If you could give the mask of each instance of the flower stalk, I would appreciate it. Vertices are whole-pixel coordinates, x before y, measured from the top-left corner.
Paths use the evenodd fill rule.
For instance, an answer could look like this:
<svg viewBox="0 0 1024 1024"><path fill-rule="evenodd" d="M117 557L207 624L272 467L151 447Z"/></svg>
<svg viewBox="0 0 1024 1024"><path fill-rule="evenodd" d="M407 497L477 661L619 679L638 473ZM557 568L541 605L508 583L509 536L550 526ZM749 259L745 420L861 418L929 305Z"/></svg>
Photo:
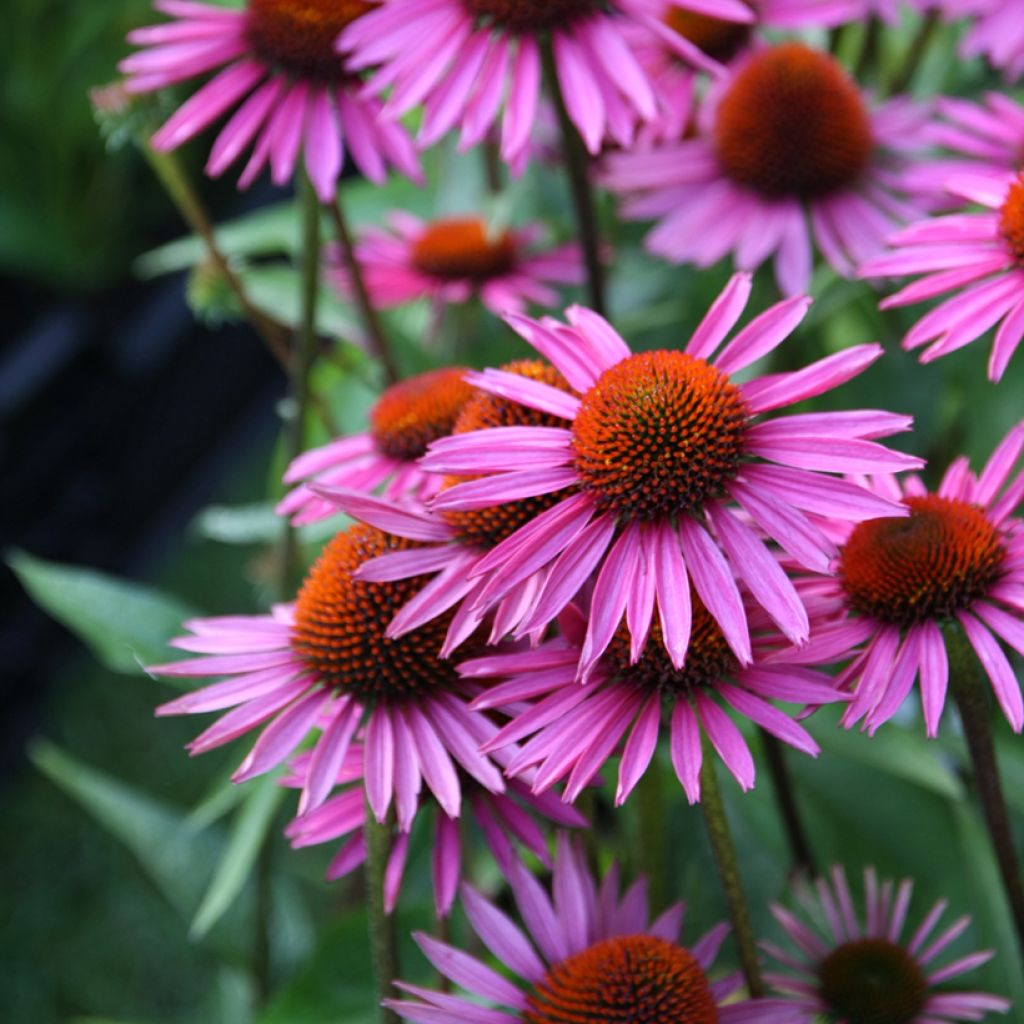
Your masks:
<svg viewBox="0 0 1024 1024"><path fill-rule="evenodd" d="M817 874L812 851L796 800L793 778L786 760L785 749L776 737L761 729L761 739L766 763L771 776L777 806L792 858L793 873L809 878Z"/></svg>
<svg viewBox="0 0 1024 1024"><path fill-rule="evenodd" d="M398 1015L382 1003L394 996L393 981L398 975L397 951L393 921L385 911L384 880L391 839L391 829L388 823L379 824L367 800L365 812L366 865L367 909L372 960L379 1001L379 1024L398 1024Z"/></svg>

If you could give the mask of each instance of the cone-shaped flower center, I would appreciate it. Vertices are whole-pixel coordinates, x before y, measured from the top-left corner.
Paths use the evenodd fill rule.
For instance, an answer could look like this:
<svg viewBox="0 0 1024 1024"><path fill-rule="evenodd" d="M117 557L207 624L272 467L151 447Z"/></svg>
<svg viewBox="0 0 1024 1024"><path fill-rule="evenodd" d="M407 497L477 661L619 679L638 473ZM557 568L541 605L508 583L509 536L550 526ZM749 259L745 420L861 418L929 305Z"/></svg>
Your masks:
<svg viewBox="0 0 1024 1024"><path fill-rule="evenodd" d="M717 1024L718 1014L708 979L695 957L685 948L655 936L641 934L603 940L551 967L529 998L529 1006L522 1016L530 1024L701 1024Z"/></svg>
<svg viewBox="0 0 1024 1024"><path fill-rule="evenodd" d="M460 541L470 545L488 547L495 545L564 498L568 492L564 490L531 498L510 502L479 510L457 511L443 510L440 515L455 530ZM548 414L531 409L504 398L477 391L466 405L456 423L453 433L457 434L505 426L535 426L564 427L564 421ZM571 389L561 374L553 367L541 360L523 360L503 365L502 370L553 386L570 394ZM444 486L450 486L475 478L471 477L448 477Z"/></svg>
<svg viewBox="0 0 1024 1024"><path fill-rule="evenodd" d="M584 397L572 428L576 467L586 487L593 492L600 507L613 510L626 519L650 519L699 510L707 499L717 496L737 471L743 454L748 415L740 390L728 377L704 361L674 350L638 353L605 370Z"/></svg>
<svg viewBox="0 0 1024 1024"><path fill-rule="evenodd" d="M928 987L925 975L913 957L902 947L883 939L862 939L840 945L827 956L819 967L819 994L825 1004L830 1019L842 1020L848 1024L910 1024L924 1008Z"/></svg>
<svg viewBox="0 0 1024 1024"><path fill-rule="evenodd" d="M869 164L873 150L872 128L866 106L855 84L833 58L799 43L787 43L764 51L751 59L737 75L719 105L713 138L725 172L738 183L770 197L818 198L853 184Z"/></svg>
<svg viewBox="0 0 1024 1024"><path fill-rule="evenodd" d="M725 63L732 59L750 38L752 25L727 21L675 6L670 4L663 17L665 24L678 34L691 42L715 60Z"/></svg>
<svg viewBox="0 0 1024 1024"><path fill-rule="evenodd" d="M904 499L911 510L910 517L872 519L856 526L840 556L839 577L852 607L858 612L895 625L908 626L929 619L944 618L969 607L975 599L982 597L1001 575L1006 552L999 532L978 508L957 500L930 495Z"/></svg>
<svg viewBox="0 0 1024 1024"><path fill-rule="evenodd" d="M414 460L422 456L430 443L451 433L458 417L474 391L463 379L466 369L461 367L451 367L423 373L400 382L386 389L370 412L371 431L376 446L382 453L397 459Z"/></svg>
<svg viewBox="0 0 1024 1024"><path fill-rule="evenodd" d="M601 9L601 0L462 0L470 14L490 20L514 32L535 32L562 27Z"/></svg>
<svg viewBox="0 0 1024 1024"><path fill-rule="evenodd" d="M691 635L683 668L676 670L665 648L661 627L656 615L646 644L637 663L630 664L631 634L624 619L603 657L617 679L634 683L648 690L658 690L668 695L686 695L699 688L712 687L732 674L737 668L735 657L716 622L691 588L692 618Z"/></svg>
<svg viewBox="0 0 1024 1024"><path fill-rule="evenodd" d="M292 647L323 683L362 700L405 701L456 686L458 678L453 666L437 657L452 617L451 613L437 617L418 629L395 640L385 638L385 630L396 613L430 581L427 575L393 582L367 583L354 580L351 574L366 561L389 552L406 550L420 545L358 523L333 538L310 571L297 597Z"/></svg>
<svg viewBox="0 0 1024 1024"><path fill-rule="evenodd" d="M318 81L334 81L343 75L342 60L335 50L335 43L342 30L350 23L378 6L379 0L248 0L247 30L249 43L254 53L269 64L280 68L297 78Z"/></svg>
<svg viewBox="0 0 1024 1024"><path fill-rule="evenodd" d="M1016 180L1011 185L1006 199L1000 211L1000 231L1018 262L1024 265L1024 172L1021 172Z"/></svg>
<svg viewBox="0 0 1024 1024"><path fill-rule="evenodd" d="M413 246L412 259L414 266L423 273L445 279L482 281L506 273L514 266L517 254L515 240L510 231L489 235L487 223L477 218L439 219L429 225Z"/></svg>

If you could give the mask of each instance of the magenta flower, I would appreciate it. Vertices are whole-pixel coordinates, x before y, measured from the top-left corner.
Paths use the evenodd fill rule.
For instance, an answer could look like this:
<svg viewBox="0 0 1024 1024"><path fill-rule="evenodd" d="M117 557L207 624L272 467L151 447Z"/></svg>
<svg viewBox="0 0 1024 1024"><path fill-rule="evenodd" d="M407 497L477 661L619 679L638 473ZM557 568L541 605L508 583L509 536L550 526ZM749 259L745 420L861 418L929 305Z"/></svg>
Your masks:
<svg viewBox="0 0 1024 1024"><path fill-rule="evenodd" d="M459 366L417 374L386 389L369 412L370 431L338 439L300 455L290 464L284 476L285 484L299 484L277 505L277 514L291 516L293 525L313 523L337 514L337 508L313 492L313 486L343 486L358 493L371 493L381 488L387 498L410 497L424 499L435 493L442 483L437 476L420 470L417 461L431 442L449 434L474 390L462 380L467 370Z"/></svg>
<svg viewBox="0 0 1024 1024"><path fill-rule="evenodd" d="M792 654L792 660L806 664L826 664L856 654L838 681L856 692L842 720L849 727L862 720L871 734L895 714L919 677L927 736L936 737L947 691L949 664L943 630L958 624L989 678L997 700L1014 732L1024 728L1024 704L1018 682L999 641L1024 654L1024 531L1011 514L1024 497L1024 471L1009 477L1024 448L1024 424L1019 424L1000 445L977 477L961 457L950 466L935 494L928 493L916 475L899 484L892 476L871 481L877 492L893 500L902 500L910 513L906 518L881 518L858 524L848 533L841 548L835 580L816 580L817 601L844 609L849 617L819 631L805 648Z"/></svg>
<svg viewBox="0 0 1024 1024"><path fill-rule="evenodd" d="M670 717L670 752L675 772L691 803L699 801L703 732L744 790L754 787L755 766L747 743L721 704L797 749L816 757L820 749L807 731L772 704L773 700L816 705L847 699L826 675L779 661L764 665L763 654L778 647L778 636L765 615L752 608L749 615L754 626L754 664L742 666L698 597L690 593L691 635L683 667L673 666L662 645L663 625L653 623L649 642L628 631L629 611L583 687L577 682L578 662L586 631L586 618L573 606L560 619L561 635L532 649L475 658L459 665L463 677L488 684L471 706L478 709L503 709L512 720L483 748L492 752L532 735L523 748L511 752L505 770L509 776L536 769L532 790L539 792L566 778L565 800L572 802L622 745L615 804L621 805L646 771L653 756L664 718Z"/></svg>
<svg viewBox="0 0 1024 1024"><path fill-rule="evenodd" d="M961 55L967 58L983 56L995 67L1001 69L1007 82L1013 83L1024 74L1024 25L1018 0L938 0L946 15L952 18L968 17L974 19L961 45Z"/></svg>
<svg viewBox="0 0 1024 1024"><path fill-rule="evenodd" d="M970 917L961 917L937 936L933 933L948 903L938 901L909 937L905 937L913 883L905 879L897 888L891 880L880 884L873 867L865 870L865 911L859 919L843 868L833 867L830 882L822 877L815 882L816 900L808 893L809 909L818 928L810 927L779 905L771 910L796 949L793 954L767 942L763 947L785 970L764 976L774 989L789 996L792 1024L810 1023L825 1018L841 1024L889 1024L932 1024L941 1021L979 1021L989 1012L1006 1013L1011 1006L1007 1000L987 993L948 991L943 984L991 960L993 951L974 952L939 967L935 960L969 927Z"/></svg>
<svg viewBox="0 0 1024 1024"><path fill-rule="evenodd" d="M960 212L915 223L889 239L895 251L864 263L859 272L862 277L886 277L916 274L925 275L880 303L883 309L913 304L942 295L950 296L916 322L902 341L905 348L912 350L924 347L920 360L927 363L966 346L998 325L988 365L988 378L998 382L1024 336L1024 174L991 172L957 175L946 180L947 190L960 199L982 205L987 212Z"/></svg>
<svg viewBox="0 0 1024 1024"><path fill-rule="evenodd" d="M538 246L544 229L538 224L492 232L485 221L476 217L461 217L424 222L410 213L394 210L389 216L390 230L371 228L365 231L356 251L372 301L380 309L430 297L437 305L466 303L475 294L492 313L520 312L528 302L550 307L559 299L553 284L580 284L585 276L579 246L573 243L545 249ZM328 269L329 276L344 294L351 292L348 272L332 250L334 258Z"/></svg>
<svg viewBox="0 0 1024 1024"><path fill-rule="evenodd" d="M436 441L420 464L435 472L484 476L443 490L433 502L440 514L488 509L555 494L553 505L497 544L465 574L490 579L473 600L477 610L491 606L543 571L547 579L521 601L515 635L531 634L547 625L595 574L593 608L581 654L581 677L587 678L610 643L628 607L630 634L645 637L657 603L664 643L676 669L684 664L691 631L690 581L742 666L753 660L747 620L736 576L794 644L808 639L808 616L793 586L758 533L758 527L808 570L827 573L833 547L805 513L833 514L852 521L893 512L891 504L825 472L889 471L922 463L869 440L909 428L910 418L879 411L817 413L759 422L761 415L821 394L858 375L882 353L878 345L858 345L799 370L736 384L731 377L776 348L806 315L808 298L789 299L761 314L718 351L744 310L752 282L746 275L735 276L683 349L633 353L608 322L585 308L569 307L569 324L510 315L508 323L560 371L579 396L496 369L467 375L477 388L552 416L561 426L477 430Z"/></svg>
<svg viewBox="0 0 1024 1024"><path fill-rule="evenodd" d="M360 80L334 52L334 41L344 27L362 18L377 5L373 0L248 0L242 10L188 0L154 0L154 7L172 18L169 22L132 31L128 40L142 48L118 66L128 77L128 90L139 93L154 91L222 69L195 93L152 138L157 150L173 150L201 132L231 110L235 111L213 145L206 167L209 175L218 177L251 146L253 150L238 182L245 189L268 164L274 183L284 185L292 178L301 152L310 178L322 202L334 200L347 149L360 172L375 183L384 182L389 164L413 179L421 177L417 158L404 128L380 117L380 104L364 95Z"/></svg>
<svg viewBox="0 0 1024 1024"><path fill-rule="evenodd" d="M774 254L775 276L784 295L806 292L812 269L811 236L827 262L841 275L850 276L857 264L875 254L895 228L927 211L926 198L913 194L910 181L911 155L922 147L923 109L906 98L895 98L873 109L833 57L795 42L760 50L738 64L733 75L716 85L700 115L697 137L668 139L653 148L608 155L601 178L606 186L627 196L622 212L633 219L659 219L645 242L651 252L672 262L709 266L731 253L737 268L752 271Z"/></svg>
<svg viewBox="0 0 1024 1024"><path fill-rule="evenodd" d="M464 774L461 779L464 797L463 819L471 818L503 874L509 871L515 858L515 844L520 844L550 868L547 837L538 818L566 827L587 827L587 820L579 812L561 802L554 794L534 795L522 781L512 779L505 794L495 793ZM365 801L362 785L363 753L361 745L354 742L349 748L336 780L342 791L330 796L323 804L296 817L285 830L296 849L348 837L328 867L328 880L341 878L366 862ZM430 801L425 809L433 813L432 880L437 917L447 917L452 907L462 872L462 825ZM385 912L392 913L396 905L404 878L411 832L396 830L384 877ZM282 783L296 788L305 788L312 756L304 752L290 761L290 772Z"/></svg>
<svg viewBox="0 0 1024 1024"><path fill-rule="evenodd" d="M929 139L963 157L959 162L945 161L936 165L931 187L937 191L945 191L945 179L957 171L976 171L987 167L995 171L1016 171L1020 165L1024 135L1024 108L1007 95L988 91L980 103L958 97L939 97L936 102L938 117L928 130ZM933 165L929 160L924 168L926 174Z"/></svg>
<svg viewBox="0 0 1024 1024"><path fill-rule="evenodd" d="M466 917L482 944L509 973L501 973L476 957L420 932L414 936L425 956L444 978L450 979L460 990L457 995L400 982L396 985L416 1000L389 1000L386 1004L407 1020L420 1024L460 1021L476 1024L564 1024L568 1021L643 1021L697 1024L790 1024L792 1010L787 1000L734 1000L743 983L738 973L711 980L709 974L729 928L720 923L688 948L677 941L685 909L678 903L649 922L645 880L639 880L620 897L618 868L611 869L598 889L587 868L581 850L560 833L550 893L516 860L506 876L526 931L470 885L461 886Z"/></svg>
<svg viewBox="0 0 1024 1024"><path fill-rule="evenodd" d="M160 716L230 710L188 746L194 755L231 741L269 721L233 778L238 783L275 768L292 755L315 726L319 729L301 803L304 810L319 807L330 793L357 729L364 725L364 789L374 814L383 821L394 798L400 829L409 830L423 780L449 817L459 816L461 785L456 765L491 792L503 792L504 784L498 767L477 749L498 730L486 717L467 708L468 693L453 667L436 657L448 624L443 615L428 626L392 641L383 635L392 614L422 588L422 578L401 583L369 584L355 580L354 571L365 562L388 551L407 551L415 544L358 524L331 540L310 572L294 605L277 607L271 615L200 619L185 624L193 635L173 641L173 646L208 656L151 668L154 674L188 678L226 675L228 679L185 695L157 709Z"/></svg>

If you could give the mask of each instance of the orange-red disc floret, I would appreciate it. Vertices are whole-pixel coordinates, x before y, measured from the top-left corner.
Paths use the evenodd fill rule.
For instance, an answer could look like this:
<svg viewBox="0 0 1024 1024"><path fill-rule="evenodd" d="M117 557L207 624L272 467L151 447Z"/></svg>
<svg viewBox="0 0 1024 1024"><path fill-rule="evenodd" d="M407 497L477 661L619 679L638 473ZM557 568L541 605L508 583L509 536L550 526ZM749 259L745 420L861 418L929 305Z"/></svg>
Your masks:
<svg viewBox="0 0 1024 1024"><path fill-rule="evenodd" d="M272 66L278 67L299 79L330 82L343 77L342 59L335 50L335 44L342 30L355 20L378 6L380 0L248 0L247 37L254 53Z"/></svg>
<svg viewBox="0 0 1024 1024"><path fill-rule="evenodd" d="M585 487L593 492L599 507L617 512L623 519L649 519L699 511L706 500L719 496L727 482L736 474L743 456L749 415L739 388L707 362L678 351L657 351L635 354L604 371L584 397L572 428L576 467Z"/></svg>
<svg viewBox="0 0 1024 1024"><path fill-rule="evenodd" d="M444 614L396 640L387 639L383 634L396 613L429 582L429 575L385 583L368 583L353 579L352 572L373 557L418 547L418 543L390 535L364 524L356 524L330 541L309 573L297 597L292 648L324 684L364 701L406 701L458 686L458 677L453 665L437 658L453 613Z"/></svg>
<svg viewBox="0 0 1024 1024"><path fill-rule="evenodd" d="M534 32L559 28L599 11L602 6L601 0L463 0L465 7L472 14L514 32Z"/></svg>
<svg viewBox="0 0 1024 1024"><path fill-rule="evenodd" d="M424 274L449 280L468 280L479 282L508 273L516 264L517 248L515 237L508 230L493 235L484 221L477 218L453 218L434 221L428 225L413 245L412 260L415 267Z"/></svg>
<svg viewBox="0 0 1024 1024"><path fill-rule="evenodd" d="M928 997L928 981L916 960L902 947L883 939L867 938L841 944L828 954L818 968L819 995L825 1005L829 1018L843 1021L847 1024L911 1024L923 1010Z"/></svg>
<svg viewBox="0 0 1024 1024"><path fill-rule="evenodd" d="M716 1024L718 1017L716 1003L707 977L695 957L683 947L656 936L640 934L603 940L551 967L530 997L521 1018L528 1024Z"/></svg>
<svg viewBox="0 0 1024 1024"><path fill-rule="evenodd" d="M754 56L739 72L718 106L713 138L723 168L733 180L770 198L789 196L808 199L824 196L854 184L870 164L874 146L870 116L857 86L833 57L796 42L776 46Z"/></svg>
<svg viewBox="0 0 1024 1024"><path fill-rule="evenodd" d="M1024 265L1024 172L1021 172L1016 180L1011 184L1006 198L1000 210L1000 231L1017 261Z"/></svg>
<svg viewBox="0 0 1024 1024"><path fill-rule="evenodd" d="M752 26L744 23L727 21L669 4L663 18L665 24L679 35L691 42L712 58L723 63L732 59L747 42L751 36Z"/></svg>
<svg viewBox="0 0 1024 1024"><path fill-rule="evenodd" d="M866 521L856 526L841 553L838 576L853 610L893 625L908 626L930 619L942 619L968 608L1000 578L1006 554L1001 534L979 508L958 500L931 495L904 499L912 514L905 518L883 518Z"/></svg>
<svg viewBox="0 0 1024 1024"><path fill-rule="evenodd" d="M495 545L567 496L569 491L563 490L554 493L502 504L478 510L441 512L442 517L455 530L460 541L469 545L487 547ZM531 409L509 400L480 391L467 403L452 432L458 434L498 427L517 426L544 426L565 427L565 421L551 415ZM561 374L553 367L541 360L522 360L503 365L502 370L546 384L568 393L572 390ZM448 477L445 482L446 487L472 479L468 477Z"/></svg>
<svg viewBox="0 0 1024 1024"><path fill-rule="evenodd" d="M371 434L377 447L382 453L397 459L414 460L422 456L430 443L451 433L460 414L474 391L463 379L468 370L463 367L449 367L420 374L399 382L386 389L376 403L370 413Z"/></svg>

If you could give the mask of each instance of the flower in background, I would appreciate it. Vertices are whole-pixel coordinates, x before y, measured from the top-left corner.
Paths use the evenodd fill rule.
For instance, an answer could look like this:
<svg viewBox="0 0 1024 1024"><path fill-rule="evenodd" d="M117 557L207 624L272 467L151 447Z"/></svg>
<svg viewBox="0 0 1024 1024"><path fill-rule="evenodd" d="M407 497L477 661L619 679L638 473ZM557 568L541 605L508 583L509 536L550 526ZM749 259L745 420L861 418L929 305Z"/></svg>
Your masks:
<svg viewBox="0 0 1024 1024"><path fill-rule="evenodd" d="M948 903L938 901L909 937L905 937L913 883L906 879L897 886L887 879L881 885L873 868L865 869L865 906L863 918L858 917L844 870L836 866L831 873L831 883L822 877L815 882L816 896L806 892L809 915L819 928L810 927L781 906L772 906L772 912L797 951L792 953L765 942L764 948L785 970L764 976L776 991L789 996L793 1022L813 1022L825 1018L849 1024L927 1024L940 1021L980 1021L988 1012L1005 1013L1011 1006L1007 1000L987 993L949 991L945 983L982 965L993 957L993 951L974 952L941 966L934 961L969 927L970 917L962 917L936 936L935 930Z"/></svg>
<svg viewBox="0 0 1024 1024"><path fill-rule="evenodd" d="M731 253L738 269L752 271L774 254L775 276L783 293L790 296L807 291L813 266L811 238L836 273L850 276L858 263L877 253L894 228L928 211L926 199L912 194L908 176L912 166L910 156L921 148L925 109L901 96L873 108L833 56L793 41L754 52L736 66L735 73L716 85L700 113L697 137L668 139L650 149L608 154L602 174L604 185L628 197L621 208L627 217L660 221L645 239L648 250L672 262L708 267Z"/></svg>
<svg viewBox="0 0 1024 1024"><path fill-rule="evenodd" d="M885 471L920 466L922 462L869 440L910 428L910 418L879 411L814 413L758 422L762 415L824 393L855 377L882 354L878 345L857 345L798 370L738 383L732 377L775 349L804 318L810 299L789 299L766 310L718 351L744 311L751 287L749 276L736 275L682 349L633 352L610 324L589 309L569 307L567 323L509 315L508 323L563 375L575 394L495 369L467 375L476 388L552 416L558 425L476 430L435 441L420 464L431 471L483 476L442 490L432 504L441 514L497 509L527 499L560 495L548 509L504 539L465 572L471 577L491 577L473 599L479 613L543 571L547 579L520 604L517 636L542 630L595 575L592 608L581 653L580 674L587 679L613 638L626 611L630 636L645 638L657 603L665 647L675 668L682 668L691 636L690 583L742 666L752 661L748 623L736 576L793 644L806 642L809 627L806 609L758 529L810 571L828 572L833 546L804 513L833 514L852 521L894 512L894 505L828 473Z"/></svg>
<svg viewBox="0 0 1024 1024"><path fill-rule="evenodd" d="M463 774L464 807L461 819L453 818L431 802L424 809L434 814L434 837L432 851L432 881L437 917L447 917L454 901L462 872L462 821L470 817L502 872L507 874L515 858L515 842L524 846L546 866L551 867L546 834L538 818L565 827L587 827L587 820L576 809L567 806L553 794L534 795L523 781L510 780L505 794L495 793ZM328 880L339 879L366 862L365 799L361 783L363 772L363 753L360 743L351 744L335 782L344 790L331 796L319 807L300 813L285 830L296 849L348 837L328 867ZM384 876L385 912L391 913L397 903L405 873L411 833L396 832ZM312 756L305 752L293 758L282 784L297 788L305 787Z"/></svg>
<svg viewBox="0 0 1024 1024"><path fill-rule="evenodd" d="M844 536L834 580L815 581L819 600L844 607L849 617L819 631L805 648L792 654L792 660L803 664L825 664L853 656L837 682L856 691L842 721L849 727L862 720L871 733L894 715L919 677L927 736L936 737L950 679L945 630L958 624L992 684L995 697L1015 732L1024 728L1024 699L1000 640L1024 654L1024 532L1011 516L1024 497L1024 470L1010 478L1024 447L1024 422L1010 431L977 477L963 457L952 462L935 493L929 493L915 475L900 482L890 475L869 481L877 493L905 505L910 515L900 518L878 518L853 527L837 524Z"/></svg>
<svg viewBox="0 0 1024 1024"><path fill-rule="evenodd" d="M986 92L981 103L959 97L938 97L935 106L937 117L927 130L929 140L956 153L958 160L926 161L922 168L922 184L940 193L945 191L947 178L958 171L979 172L987 169L996 175L1018 169L1024 156L1024 108L1005 93Z"/></svg>
<svg viewBox="0 0 1024 1024"><path fill-rule="evenodd" d="M488 685L470 706L480 709L502 709L512 719L483 749L506 754L505 745L533 736L521 749L513 748L505 767L508 775L533 771L533 790L540 792L566 778L565 801L574 801L623 742L615 804L620 806L647 770L656 747L664 715L671 715L669 748L675 772L691 803L699 801L703 733L744 790L754 787L754 760L742 735L721 704L795 748L816 757L820 749L807 731L772 704L773 700L816 705L847 699L826 675L780 662L760 664L764 652L778 647L777 635L764 613L749 611L754 631L754 664L741 667L718 627L695 593L686 595L692 626L684 666L674 667L662 645L663 625L654 622L649 640L630 634L624 619L584 687L577 682L577 667L587 619L573 606L560 617L560 636L531 649L476 658L462 663L458 669L465 678Z"/></svg>
<svg viewBox="0 0 1024 1024"><path fill-rule="evenodd" d="M560 833L550 893L516 860L506 876L526 931L469 885L462 885L462 902L471 927L483 945L509 973L500 973L474 956L420 932L414 936L423 953L440 974L463 990L456 995L402 982L396 985L417 1000L389 1000L386 1004L405 1019L415 1022L451 1020L510 1024L512 1020L543 1024L564 1024L568 1021L657 1021L702 1024L784 1024L792 1019L788 1000L736 1000L743 981L737 973L711 979L709 974L729 928L721 923L687 948L677 941L685 910L679 903L650 923L643 879L620 896L618 871L614 867L597 887L586 866L581 850Z"/></svg>
<svg viewBox="0 0 1024 1024"><path fill-rule="evenodd" d="M225 681L194 691L157 709L160 716L231 709L188 746L193 755L216 747L268 723L233 778L238 783L275 768L292 755L315 726L320 730L311 758L301 805L312 811L329 796L356 731L362 726L365 795L377 819L383 821L394 799L399 830L408 831L416 811L423 781L449 816L457 817L462 803L458 767L493 793L505 789L499 768L477 749L498 730L485 716L467 709L467 689L452 666L437 657L448 623L444 615L396 640L383 635L394 612L422 589L424 578L378 584L362 583L353 575L361 564L386 552L409 551L416 543L358 524L337 535L326 547L308 575L293 606L278 606L271 615L200 619L185 624L193 635L172 641L173 646L208 656L151 668L154 674L179 678L229 676Z"/></svg>
<svg viewBox="0 0 1024 1024"><path fill-rule="evenodd" d="M186 0L155 0L154 7L173 20L131 32L128 40L142 48L119 64L128 79L128 90L138 93L154 91L222 69L190 98L152 138L157 150L175 150L233 109L234 113L215 139L206 167L208 175L219 176L251 146L252 152L238 182L245 189L269 164L273 181L281 186L292 179L301 151L305 167L321 201L333 202L347 151L360 171L373 182L384 182L389 164L418 181L420 165L404 128L380 117L380 103L364 95L361 81L333 50L339 32L377 7L375 0L247 0L243 10Z"/></svg>
<svg viewBox="0 0 1024 1024"><path fill-rule="evenodd" d="M298 456L288 467L283 482L298 485L276 506L277 514L290 516L294 526L316 522L337 514L337 508L314 493L313 486L341 486L353 491L371 493L381 488L387 498L412 497L423 499L435 492L442 482L436 475L422 471L416 462L431 442L449 434L474 390L463 381L467 368L450 367L414 375L387 388L369 412L370 430L336 440Z"/></svg>
<svg viewBox="0 0 1024 1024"><path fill-rule="evenodd" d="M1002 70L1006 81L1011 84L1024 75L1024 25L1019 0L938 0L944 12L950 18L968 17L974 19L962 42L961 53L965 58L984 56L994 66Z"/></svg>
<svg viewBox="0 0 1024 1024"><path fill-rule="evenodd" d="M356 251L370 296L377 308L386 308L428 297L438 304L465 303L474 295L494 314L521 310L528 303L551 307L559 299L553 284L580 284L584 277L581 250L576 243L547 248L538 246L545 230L539 224L493 231L483 219L469 216L423 221L409 213L394 210L388 217L390 229L370 228L363 232ZM351 291L350 278L334 247L327 274L344 295Z"/></svg>
<svg viewBox="0 0 1024 1024"><path fill-rule="evenodd" d="M864 263L859 276L871 278L919 274L924 276L881 302L882 309L910 305L943 295L950 296L925 315L907 332L902 345L909 350L925 347L920 360L926 363L964 347L998 325L988 365L988 378L998 382L1024 336L1024 173L960 173L946 180L947 191L961 200L986 207L985 212L960 212L915 223L889 239L895 251Z"/></svg>

